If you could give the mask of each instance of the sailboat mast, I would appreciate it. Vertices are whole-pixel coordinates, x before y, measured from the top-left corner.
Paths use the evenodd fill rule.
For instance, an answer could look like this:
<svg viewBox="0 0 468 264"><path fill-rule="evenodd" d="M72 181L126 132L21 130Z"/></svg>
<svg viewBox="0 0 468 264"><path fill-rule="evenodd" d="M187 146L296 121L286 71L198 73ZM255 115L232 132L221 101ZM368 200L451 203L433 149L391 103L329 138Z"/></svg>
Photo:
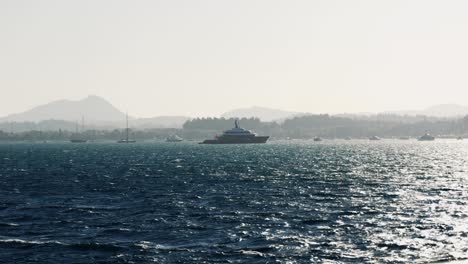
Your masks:
<svg viewBox="0 0 468 264"><path fill-rule="evenodd" d="M128 143L129 138L129 134L128 119L128 113L126 113L126 139Z"/></svg>

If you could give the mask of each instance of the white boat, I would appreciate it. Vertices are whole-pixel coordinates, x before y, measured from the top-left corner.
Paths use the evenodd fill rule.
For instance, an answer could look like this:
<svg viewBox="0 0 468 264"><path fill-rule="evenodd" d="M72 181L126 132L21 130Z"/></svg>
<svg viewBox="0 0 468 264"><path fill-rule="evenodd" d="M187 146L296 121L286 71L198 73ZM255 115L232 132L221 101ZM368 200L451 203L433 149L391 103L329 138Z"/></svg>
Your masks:
<svg viewBox="0 0 468 264"><path fill-rule="evenodd" d="M420 141L434 141L435 139L436 138L428 133L425 133L424 135L417 139Z"/></svg>
<svg viewBox="0 0 468 264"><path fill-rule="evenodd" d="M175 134L172 135L166 138L166 142L182 142L183 140L184 139L179 136Z"/></svg>

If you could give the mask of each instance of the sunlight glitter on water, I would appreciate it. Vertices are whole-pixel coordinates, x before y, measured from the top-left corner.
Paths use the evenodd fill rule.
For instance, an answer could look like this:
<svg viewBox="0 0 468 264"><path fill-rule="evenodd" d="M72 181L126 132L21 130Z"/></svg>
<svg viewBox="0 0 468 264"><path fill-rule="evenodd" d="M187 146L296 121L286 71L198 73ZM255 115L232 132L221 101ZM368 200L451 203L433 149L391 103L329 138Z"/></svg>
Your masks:
<svg viewBox="0 0 468 264"><path fill-rule="evenodd" d="M139 144L128 146L101 144L80 146L59 144L37 145L0 145L0 212L1 222L0 259L15 259L16 263L28 263L34 259L48 263L63 263L65 254L75 256L78 264L90 258L105 263L200 262L205 260L214 261L261 263L269 262L290 263L423 263L439 261L462 260L468 258L468 166L468 142L442 141L420 143L383 140L379 142L352 141L279 143L256 146L203 146L192 144ZM53 256L44 252L56 252Z"/></svg>

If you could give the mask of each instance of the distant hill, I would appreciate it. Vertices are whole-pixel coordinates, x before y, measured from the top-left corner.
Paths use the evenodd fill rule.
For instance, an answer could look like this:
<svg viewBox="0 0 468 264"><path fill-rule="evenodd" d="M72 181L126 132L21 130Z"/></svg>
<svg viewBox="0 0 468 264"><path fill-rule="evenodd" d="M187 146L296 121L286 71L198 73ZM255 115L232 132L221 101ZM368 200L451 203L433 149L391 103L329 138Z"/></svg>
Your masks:
<svg viewBox="0 0 468 264"><path fill-rule="evenodd" d="M232 118L236 117L241 118L245 118L256 117L263 121L267 122L274 121L279 121L301 114L297 112L286 111L277 109L275 109L255 106L254 107L246 108L235 109L225 113L221 115L221 117L228 118Z"/></svg>
<svg viewBox="0 0 468 264"><path fill-rule="evenodd" d="M436 117L459 117L463 116L468 115L468 106L459 105L455 104L442 104L438 105L432 106L422 110L415 110L401 111L389 112L393 114L404 115L411 115L409 116L422 115Z"/></svg>
<svg viewBox="0 0 468 264"><path fill-rule="evenodd" d="M89 96L79 101L64 100L60 100L39 106L24 112L7 116L0 119L0 130L8 131L9 130L21 131L34 130L56 130L60 129L65 130L74 130L77 121L81 122L81 117L85 117L85 126L89 129L109 129L122 128L125 124L125 114L103 98L96 96ZM181 128L184 123L191 118L182 116L160 116L149 118L134 118L130 117L130 127L141 129L152 128ZM13 126L7 122L16 122Z"/></svg>
<svg viewBox="0 0 468 264"><path fill-rule="evenodd" d="M14 114L1 118L0 117L0 122L14 121L15 122L39 122L45 120L56 120L75 121L80 120L83 115L87 122L99 121L114 122L125 120L125 114L120 111L115 107L104 99L97 96L88 96L88 97L78 101L60 100L39 106L22 113Z"/></svg>

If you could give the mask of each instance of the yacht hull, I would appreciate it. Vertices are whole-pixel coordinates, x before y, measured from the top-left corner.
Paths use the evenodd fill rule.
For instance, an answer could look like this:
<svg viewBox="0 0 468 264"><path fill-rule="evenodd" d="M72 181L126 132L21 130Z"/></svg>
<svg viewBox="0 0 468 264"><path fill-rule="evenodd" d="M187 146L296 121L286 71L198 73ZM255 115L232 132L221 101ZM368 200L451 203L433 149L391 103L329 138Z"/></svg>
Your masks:
<svg viewBox="0 0 468 264"><path fill-rule="evenodd" d="M177 143L178 142L182 142L183 140L168 139L167 138L166 142Z"/></svg>
<svg viewBox="0 0 468 264"><path fill-rule="evenodd" d="M266 143L269 138L269 136L257 136L253 137L247 137L243 138L235 137L223 137L221 138L204 140L203 142L200 142L200 144L261 144Z"/></svg>
<svg viewBox="0 0 468 264"><path fill-rule="evenodd" d="M419 138L418 141L433 141L436 139L434 138Z"/></svg>
<svg viewBox="0 0 468 264"><path fill-rule="evenodd" d="M131 143L136 143L136 141L134 140L120 140L116 142L119 143L124 143L122 144Z"/></svg>
<svg viewBox="0 0 468 264"><path fill-rule="evenodd" d="M70 142L73 143L87 143L88 140L84 139L71 139Z"/></svg>

